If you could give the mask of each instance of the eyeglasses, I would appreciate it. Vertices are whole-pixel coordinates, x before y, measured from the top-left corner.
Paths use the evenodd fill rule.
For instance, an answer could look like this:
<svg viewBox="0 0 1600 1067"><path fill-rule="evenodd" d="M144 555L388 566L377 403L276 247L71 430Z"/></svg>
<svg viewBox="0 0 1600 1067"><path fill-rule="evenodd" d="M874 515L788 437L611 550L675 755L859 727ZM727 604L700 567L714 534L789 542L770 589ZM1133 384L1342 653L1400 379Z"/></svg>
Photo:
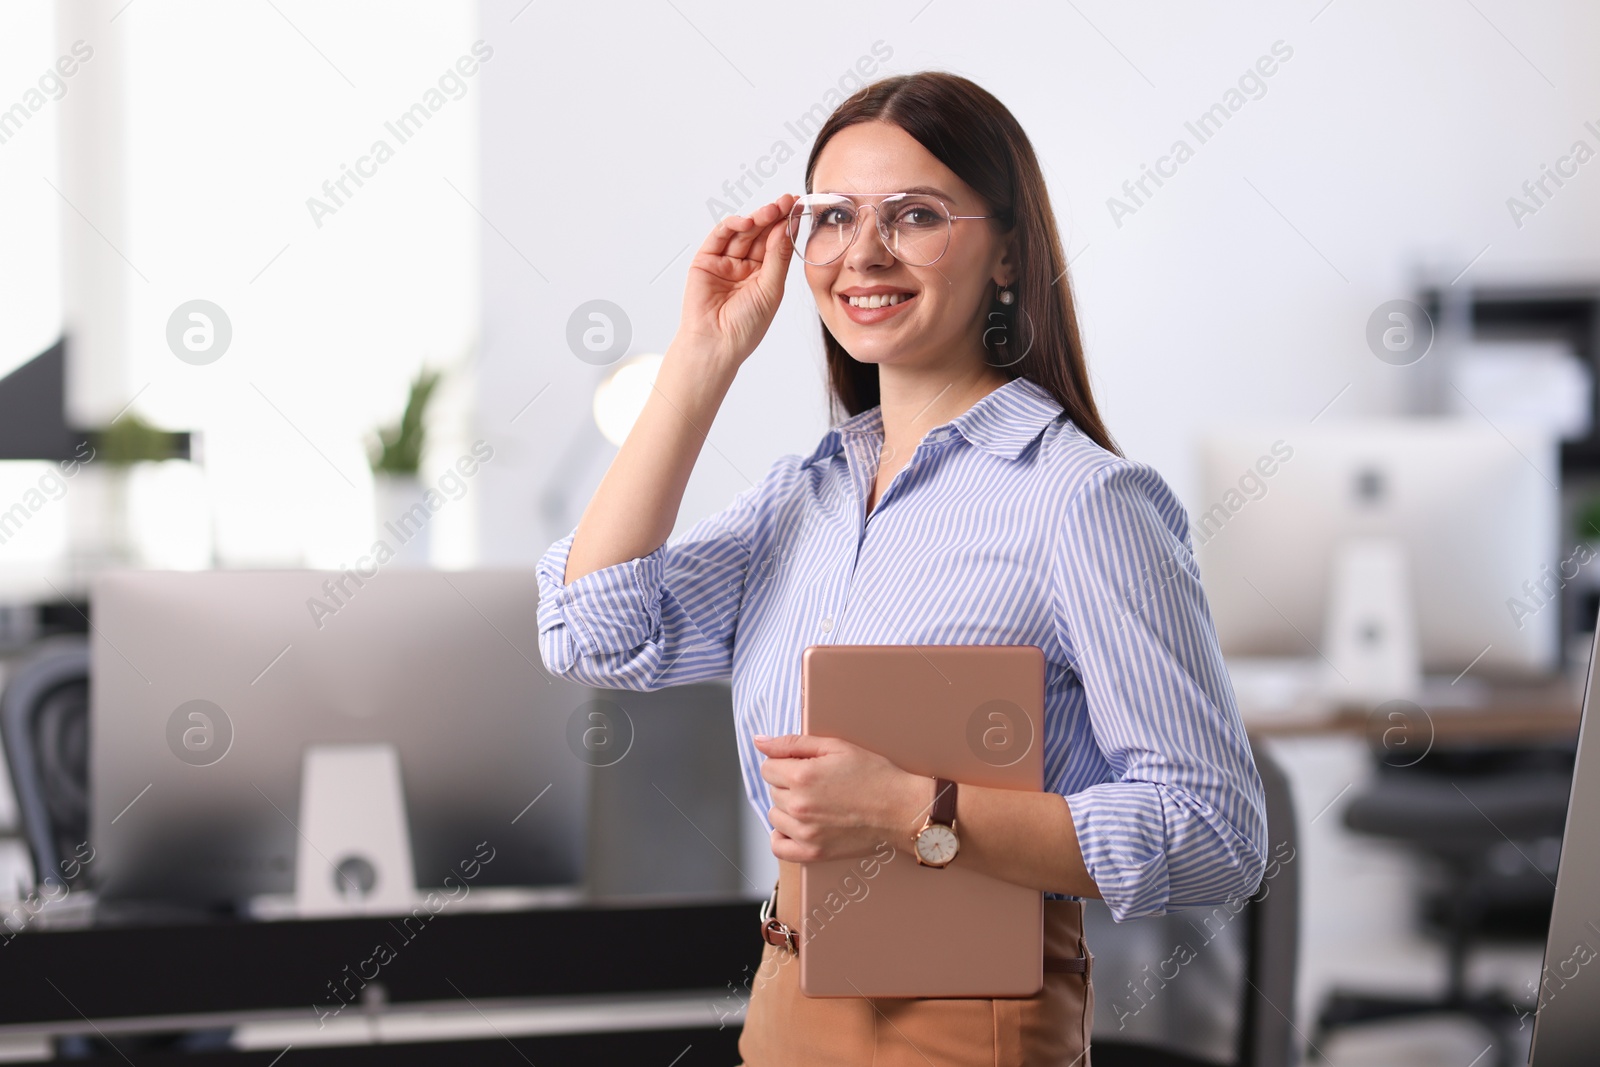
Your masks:
<svg viewBox="0 0 1600 1067"><path fill-rule="evenodd" d="M953 221L968 219L986 219L994 216L961 216L951 214L946 204L934 197L919 193L859 194L810 193L799 197L790 211L786 232L801 260L809 265L824 266L838 260L853 243L859 232L862 213L866 206L873 208L878 233L891 254L908 265L927 266L939 260L948 249ZM855 199L861 197L879 198L876 205L858 205Z"/></svg>

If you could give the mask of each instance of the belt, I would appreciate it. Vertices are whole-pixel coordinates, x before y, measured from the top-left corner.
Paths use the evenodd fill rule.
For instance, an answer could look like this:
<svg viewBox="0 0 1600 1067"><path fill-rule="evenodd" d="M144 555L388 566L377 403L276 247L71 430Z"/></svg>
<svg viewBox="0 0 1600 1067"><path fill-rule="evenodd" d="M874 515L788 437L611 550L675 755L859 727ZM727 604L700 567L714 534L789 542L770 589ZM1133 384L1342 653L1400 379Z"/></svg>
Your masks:
<svg viewBox="0 0 1600 1067"><path fill-rule="evenodd" d="M761 934L764 941L798 956L799 949L798 932L777 918L777 899L779 884L776 880L770 896L760 905Z"/></svg>
<svg viewBox="0 0 1600 1067"><path fill-rule="evenodd" d="M761 936L765 942L798 956L800 944L797 931L777 918L777 903L778 885L775 881L772 895L760 905ZM1044 973L1082 974L1087 972L1088 956L1066 957L1043 955L1042 960Z"/></svg>

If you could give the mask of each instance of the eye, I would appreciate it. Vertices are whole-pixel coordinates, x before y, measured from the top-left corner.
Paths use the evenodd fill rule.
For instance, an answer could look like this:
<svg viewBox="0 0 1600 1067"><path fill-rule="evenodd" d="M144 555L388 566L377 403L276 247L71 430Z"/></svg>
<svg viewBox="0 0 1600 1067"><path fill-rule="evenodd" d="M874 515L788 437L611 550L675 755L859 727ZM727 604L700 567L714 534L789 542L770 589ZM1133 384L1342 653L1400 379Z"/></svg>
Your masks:
<svg viewBox="0 0 1600 1067"><path fill-rule="evenodd" d="M853 221L853 215L849 208L841 206L830 206L817 209L814 213L815 224L819 226L849 226Z"/></svg>
<svg viewBox="0 0 1600 1067"><path fill-rule="evenodd" d="M909 203L900 207L895 216L895 224L916 229L932 228L944 223L944 217L934 205L922 203Z"/></svg>

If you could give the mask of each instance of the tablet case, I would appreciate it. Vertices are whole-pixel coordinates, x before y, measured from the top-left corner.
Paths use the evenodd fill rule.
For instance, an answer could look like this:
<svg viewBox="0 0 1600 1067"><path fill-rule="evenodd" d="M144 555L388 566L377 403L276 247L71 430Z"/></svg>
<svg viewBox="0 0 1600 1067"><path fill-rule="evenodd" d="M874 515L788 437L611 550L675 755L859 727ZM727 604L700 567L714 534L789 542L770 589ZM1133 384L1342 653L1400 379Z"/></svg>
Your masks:
<svg viewBox="0 0 1600 1067"><path fill-rule="evenodd" d="M803 864L801 876L800 985L807 996L938 997L1025 997L1042 989L1043 893L983 875L964 866L960 855L944 869L918 865L911 840L919 823L880 854L888 861L864 864L861 858ZM1043 788L1044 654L1035 646L823 645L807 647L802 654L803 730L808 734L840 738L884 755L909 772L975 785L1039 791ZM962 832L959 793L956 830Z"/></svg>

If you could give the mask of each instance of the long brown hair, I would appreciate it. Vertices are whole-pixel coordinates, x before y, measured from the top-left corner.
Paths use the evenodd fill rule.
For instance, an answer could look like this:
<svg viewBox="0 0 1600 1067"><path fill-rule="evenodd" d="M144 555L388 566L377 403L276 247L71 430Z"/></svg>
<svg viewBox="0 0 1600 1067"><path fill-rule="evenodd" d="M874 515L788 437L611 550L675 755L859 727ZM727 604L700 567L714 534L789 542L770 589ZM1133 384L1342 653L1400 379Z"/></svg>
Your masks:
<svg viewBox="0 0 1600 1067"><path fill-rule="evenodd" d="M835 110L818 133L807 162L804 185L809 193L820 152L840 130L866 121L884 121L902 128L976 192L1003 229L1015 235L1019 256L1015 301L1008 306L993 299L985 332L986 347L992 333L1008 340L1000 352L1021 347L1021 357L1007 356L999 369L1009 377L1026 377L1048 391L1083 432L1105 449L1120 454L1101 418L1091 392L1063 250L1042 172L1031 143L1013 115L997 98L968 79L944 72L922 72L879 80L856 92ZM878 368L851 358L823 324L822 331L833 408L852 416L880 403Z"/></svg>

